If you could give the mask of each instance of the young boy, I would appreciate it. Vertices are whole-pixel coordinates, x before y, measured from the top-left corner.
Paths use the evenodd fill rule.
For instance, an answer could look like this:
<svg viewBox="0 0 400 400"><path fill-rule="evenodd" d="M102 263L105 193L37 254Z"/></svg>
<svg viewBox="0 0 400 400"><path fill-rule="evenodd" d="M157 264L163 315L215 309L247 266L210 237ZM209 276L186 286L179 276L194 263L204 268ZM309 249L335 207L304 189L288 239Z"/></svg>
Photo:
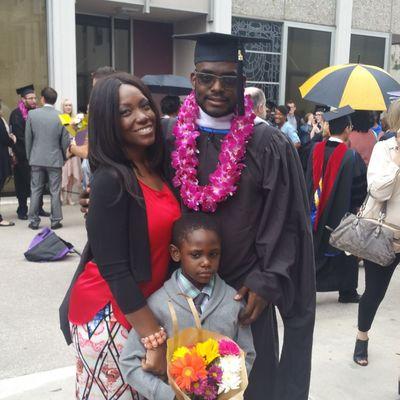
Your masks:
<svg viewBox="0 0 400 400"><path fill-rule="evenodd" d="M225 283L217 274L219 266L221 250L221 244L218 229L213 220L204 215L192 213L183 216L175 223L173 231L173 242L170 246L170 253L173 260L180 263L180 267L164 285L148 299L148 305L169 337L172 335L172 323L167 301L171 300L176 311L180 330L194 326L193 317L186 299L181 293L192 298L200 315L202 328L217 332L234 340L246 354L246 367L249 374L255 358L255 353L250 326L241 326L238 322L238 315L244 305L234 300L236 291ZM145 356L146 351L134 329L132 329L120 357L121 371L126 382L134 388L148 400L173 400L175 396L173 391L167 383L159 377L147 372L142 369L142 360Z"/></svg>

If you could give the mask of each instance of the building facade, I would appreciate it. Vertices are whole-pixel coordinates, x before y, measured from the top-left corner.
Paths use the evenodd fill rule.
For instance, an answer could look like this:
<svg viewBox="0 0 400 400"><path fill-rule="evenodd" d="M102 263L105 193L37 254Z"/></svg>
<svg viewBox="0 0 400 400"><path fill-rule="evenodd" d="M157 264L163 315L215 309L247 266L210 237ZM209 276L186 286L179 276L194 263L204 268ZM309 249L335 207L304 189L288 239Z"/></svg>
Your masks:
<svg viewBox="0 0 400 400"><path fill-rule="evenodd" d="M400 0L381 0L378 7L373 0L326 0L323 5L315 0L61 0L1 0L0 5L0 32L5 40L1 40L1 55L0 96L3 100L5 116L18 100L14 88L33 82L38 90L48 84L56 88L61 98L71 98L77 109L84 109L88 101L91 84L90 73L99 66L108 65L142 76L146 74L171 73L187 76L193 69L192 59L193 43L173 42L171 34L213 31L263 38L262 42L248 45L246 72L248 84L262 87L268 99L281 103L290 98L299 103L300 110L308 107L301 101L298 88L311 74L329 65L350 62L358 62L382 66L400 80Z"/></svg>

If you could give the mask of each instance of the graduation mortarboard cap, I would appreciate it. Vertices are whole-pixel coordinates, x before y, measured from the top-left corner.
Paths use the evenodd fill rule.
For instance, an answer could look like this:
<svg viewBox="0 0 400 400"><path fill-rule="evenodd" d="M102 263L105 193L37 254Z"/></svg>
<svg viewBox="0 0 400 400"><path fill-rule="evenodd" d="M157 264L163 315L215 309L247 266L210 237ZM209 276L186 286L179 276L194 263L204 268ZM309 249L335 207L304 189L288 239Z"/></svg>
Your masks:
<svg viewBox="0 0 400 400"><path fill-rule="evenodd" d="M324 105L316 105L315 108L314 113L319 112L324 112L322 113L328 112L330 108L328 106Z"/></svg>
<svg viewBox="0 0 400 400"><path fill-rule="evenodd" d="M16 89L16 93L22 97L23 97L30 93L34 93L34 86L35 85L32 84L19 88Z"/></svg>
<svg viewBox="0 0 400 400"><path fill-rule="evenodd" d="M339 108L338 108L328 112L324 113L323 118L324 116L325 121L326 121L330 122L338 119L347 117L353 113L355 112L351 106L347 106Z"/></svg>
<svg viewBox="0 0 400 400"><path fill-rule="evenodd" d="M344 130L351 122L350 115L355 112L352 107L348 106L343 107L333 110L323 114L324 120L328 122L333 135L334 134L341 134Z"/></svg>
<svg viewBox="0 0 400 400"><path fill-rule="evenodd" d="M213 32L205 32L207 33L186 34L174 35L173 38L176 39L190 40L196 42L194 55L194 63L195 65L202 62L232 62L237 63L238 84L237 89L238 93L238 115L244 115L244 90L243 67L244 57L245 53L244 46L247 43L261 42L265 40L261 38L245 37Z"/></svg>

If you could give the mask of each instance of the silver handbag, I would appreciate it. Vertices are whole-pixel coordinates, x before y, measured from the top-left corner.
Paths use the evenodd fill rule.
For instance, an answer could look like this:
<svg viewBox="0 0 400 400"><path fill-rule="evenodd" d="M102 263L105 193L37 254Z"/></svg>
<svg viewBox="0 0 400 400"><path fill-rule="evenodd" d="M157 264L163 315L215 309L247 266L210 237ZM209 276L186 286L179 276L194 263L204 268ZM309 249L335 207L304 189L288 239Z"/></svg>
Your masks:
<svg viewBox="0 0 400 400"><path fill-rule="evenodd" d="M374 219L364 218L363 216L370 193L369 192L357 215L348 212L343 218L337 228L332 231L329 241L330 245L340 250L351 254L357 257L368 260L382 266L388 266L394 262L396 256L393 245L394 237L394 231L384 224L386 216L387 206L387 202L383 202L380 212L378 220Z"/></svg>

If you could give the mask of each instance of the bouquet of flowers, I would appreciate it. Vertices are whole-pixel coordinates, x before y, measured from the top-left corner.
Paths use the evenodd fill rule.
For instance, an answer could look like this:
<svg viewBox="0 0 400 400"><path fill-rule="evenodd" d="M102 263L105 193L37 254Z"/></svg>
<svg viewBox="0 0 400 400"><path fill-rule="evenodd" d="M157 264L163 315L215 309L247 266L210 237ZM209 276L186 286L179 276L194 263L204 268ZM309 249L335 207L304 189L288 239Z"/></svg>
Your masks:
<svg viewBox="0 0 400 400"><path fill-rule="evenodd" d="M168 340L167 345L168 378L170 384L179 400L217 400L242 399L248 383L245 361L245 354L234 341L220 334L202 329L198 315L191 299L188 299L194 318L196 326L178 332L176 315L171 302L169 304L174 327L174 336Z"/></svg>

